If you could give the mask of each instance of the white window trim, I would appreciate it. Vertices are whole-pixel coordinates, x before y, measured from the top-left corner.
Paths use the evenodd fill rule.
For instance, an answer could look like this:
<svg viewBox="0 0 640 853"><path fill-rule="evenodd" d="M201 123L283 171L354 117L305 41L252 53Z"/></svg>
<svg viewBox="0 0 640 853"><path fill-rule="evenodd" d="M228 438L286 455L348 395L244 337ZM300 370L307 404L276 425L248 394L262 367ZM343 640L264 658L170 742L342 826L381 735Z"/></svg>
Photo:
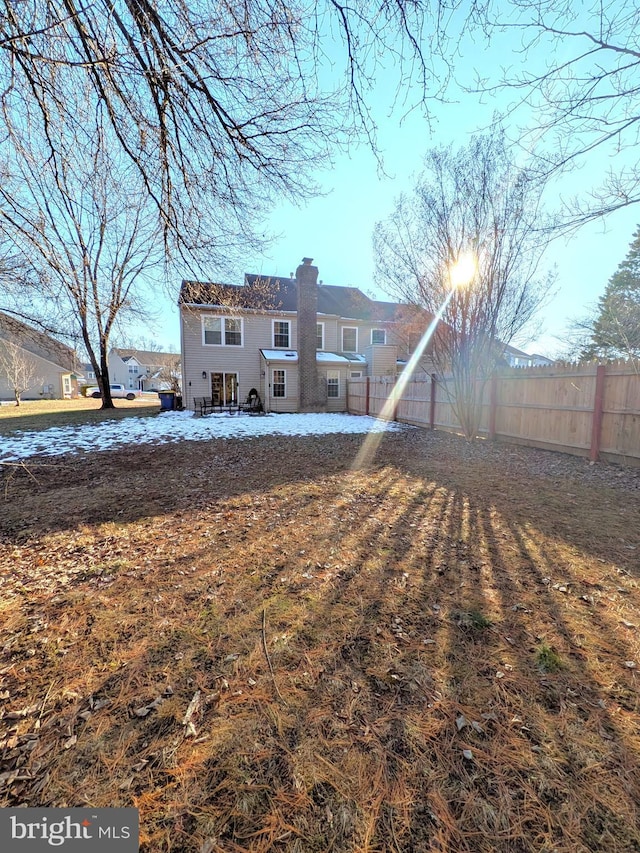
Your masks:
<svg viewBox="0 0 640 853"><path fill-rule="evenodd" d="M284 368L276 367L271 369L271 395L272 399L276 400L280 400L287 399L287 370ZM274 387L275 383L274 374L277 371L282 372L284 379L284 396L276 396L274 392Z"/></svg>
<svg viewBox="0 0 640 853"><path fill-rule="evenodd" d="M357 379L362 378L362 371L351 371L350 374L350 378L353 379Z"/></svg>
<svg viewBox="0 0 640 853"><path fill-rule="evenodd" d="M349 352L358 353L358 334L359 330L357 326L341 326L341 340L342 352ZM345 330L355 330L356 333L355 348L354 350L348 350L344 349L344 334Z"/></svg>
<svg viewBox="0 0 640 853"><path fill-rule="evenodd" d="M223 315L209 314L201 316L201 341L203 347L229 347L233 349L243 349L245 344L244 321L243 317L235 317L231 315ZM205 319L219 319L221 322L221 330L222 342L219 344L210 344L205 341ZM239 345L231 344L226 344L226 336L225 321L228 320L240 321L240 328L241 342Z"/></svg>
<svg viewBox="0 0 640 853"><path fill-rule="evenodd" d="M316 346L316 351L325 351L325 323L322 321L317 321L317 326L321 326L321 336L322 340L320 349ZM317 329L316 331L316 341L317 339Z"/></svg>
<svg viewBox="0 0 640 853"><path fill-rule="evenodd" d="M384 342L382 345L386 345L386 329L380 328L373 328L372 327L371 332L370 342L372 346L375 345L379 345L381 344L374 344L373 340L373 336L374 332L383 332L384 336Z"/></svg>
<svg viewBox="0 0 640 853"><path fill-rule="evenodd" d="M286 319L272 319L272 343L274 349L284 349L288 350L291 349L291 345L292 325L290 320ZM275 327L276 323L286 323L288 327L288 342L286 346L277 345L275 341Z"/></svg>
<svg viewBox="0 0 640 853"><path fill-rule="evenodd" d="M341 391L340 370L328 370L326 375L327 377L327 399L339 399L340 397ZM337 379L337 395L329 396L329 379L333 380Z"/></svg>

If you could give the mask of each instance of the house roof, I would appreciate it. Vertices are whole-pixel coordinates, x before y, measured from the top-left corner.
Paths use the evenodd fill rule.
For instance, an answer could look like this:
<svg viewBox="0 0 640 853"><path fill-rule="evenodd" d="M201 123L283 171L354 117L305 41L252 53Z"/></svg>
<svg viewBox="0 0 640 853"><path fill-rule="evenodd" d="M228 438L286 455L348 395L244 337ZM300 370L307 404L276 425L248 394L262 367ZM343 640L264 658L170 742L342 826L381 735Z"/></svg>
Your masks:
<svg viewBox="0 0 640 853"><path fill-rule="evenodd" d="M511 345L504 345L504 354L505 356L509 355L513 357L543 361L549 364L553 364L553 361L545 356L537 354L529 354Z"/></svg>
<svg viewBox="0 0 640 853"><path fill-rule="evenodd" d="M161 366L167 361L173 359L180 359L180 353L172 353L145 351L129 348L120 348L114 347L111 351L116 353L125 363L134 358L140 364L155 366Z"/></svg>
<svg viewBox="0 0 640 853"><path fill-rule="evenodd" d="M513 345L508 344L504 346L504 353L514 356L514 357L531 358L529 354L513 346Z"/></svg>
<svg viewBox="0 0 640 853"><path fill-rule="evenodd" d="M44 333L26 324L7 314L0 312L0 338L10 341L30 353L46 360L61 368L66 372L73 372L79 370L81 366L73 349Z"/></svg>
<svg viewBox="0 0 640 853"><path fill-rule="evenodd" d="M219 306L238 309L270 310L294 313L297 309L297 280L284 277L246 274L244 286L199 282L183 281L179 299L179 304L193 304ZM391 302L373 300L356 287L318 284L318 314L334 315L343 318L375 322L392 321L401 305Z"/></svg>
<svg viewBox="0 0 640 853"><path fill-rule="evenodd" d="M361 364L366 363L365 357L355 354L340 354L332 352L318 351L316 357L316 362L344 363L342 364L352 363ZM260 352L267 361L277 361L297 363L298 359L298 354L296 350L261 349Z"/></svg>

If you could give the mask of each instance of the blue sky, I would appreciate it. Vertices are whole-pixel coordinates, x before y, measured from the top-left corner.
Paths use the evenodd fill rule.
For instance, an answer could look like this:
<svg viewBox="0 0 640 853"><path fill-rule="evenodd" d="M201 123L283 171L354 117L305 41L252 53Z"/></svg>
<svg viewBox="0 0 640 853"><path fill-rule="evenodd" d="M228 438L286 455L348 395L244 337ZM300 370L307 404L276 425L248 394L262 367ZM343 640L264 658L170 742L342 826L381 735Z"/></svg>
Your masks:
<svg viewBox="0 0 640 853"><path fill-rule="evenodd" d="M402 120L401 110L390 111L395 88L386 91L381 83L371 97L387 176L380 176L373 153L364 145L336 158L334 167L316 175L326 194L299 206L289 203L277 204L265 217L265 229L276 236L269 252L259 256L248 255L243 269L236 270L232 283L241 283L243 272L289 275L304 256L312 257L319 268L320 279L327 284L354 285L378 299L390 298L375 282L372 235L375 224L390 214L398 194L411 188L413 176L420 171L425 150L439 144L464 145L471 134L487 126L496 108L505 108L513 94L496 101L478 95L452 91L450 103L432 104L435 121L430 128L417 109ZM562 352L570 320L585 314L603 292L608 280L625 256L640 218L640 212L632 206L600 221L585 226L569 240L557 239L548 251L547 262L557 270L556 295L540 313L540 330L521 343L525 350L555 356ZM583 193L601 181L609 168L620 164L620 155L614 160L603 151L596 151L574 172L549 188L546 204L553 209L561 198ZM468 42L455 70L469 68L467 79L471 81L473 65L481 64L486 73L503 62L508 48L496 42L491 49ZM170 301L154 331L158 343L179 350L178 311ZM527 119L520 113L515 118L521 123ZM218 278L212 269L210 278Z"/></svg>

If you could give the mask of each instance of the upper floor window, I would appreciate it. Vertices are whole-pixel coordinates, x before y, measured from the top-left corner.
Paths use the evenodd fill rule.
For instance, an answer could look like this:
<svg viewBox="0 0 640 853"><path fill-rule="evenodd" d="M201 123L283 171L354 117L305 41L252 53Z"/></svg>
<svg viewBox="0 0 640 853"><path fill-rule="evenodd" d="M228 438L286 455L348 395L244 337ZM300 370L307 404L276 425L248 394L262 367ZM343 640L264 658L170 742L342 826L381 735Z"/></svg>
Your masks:
<svg viewBox="0 0 640 853"><path fill-rule="evenodd" d="M206 316L202 318L203 331L203 345L232 346L242 346L242 320L237 318L210 316Z"/></svg>
<svg viewBox="0 0 640 853"><path fill-rule="evenodd" d="M358 342L357 337L357 327L342 327L342 352L357 352L357 346Z"/></svg>
<svg viewBox="0 0 640 853"><path fill-rule="evenodd" d="M382 329L371 329L371 345L386 345L386 330Z"/></svg>
<svg viewBox="0 0 640 853"><path fill-rule="evenodd" d="M274 348L290 348L290 323L287 319L283 321L275 320L273 322L273 344Z"/></svg>
<svg viewBox="0 0 640 853"><path fill-rule="evenodd" d="M325 325L323 322L319 322L318 321L316 335L317 333L316 349L322 351L325 349L324 342L324 331Z"/></svg>

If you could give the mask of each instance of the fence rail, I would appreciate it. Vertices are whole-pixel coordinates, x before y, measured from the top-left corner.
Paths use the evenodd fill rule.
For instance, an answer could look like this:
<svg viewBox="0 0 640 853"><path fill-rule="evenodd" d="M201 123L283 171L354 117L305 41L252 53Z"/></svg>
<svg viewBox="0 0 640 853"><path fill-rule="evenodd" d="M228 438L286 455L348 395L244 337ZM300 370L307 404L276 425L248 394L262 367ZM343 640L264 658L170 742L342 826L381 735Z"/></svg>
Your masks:
<svg viewBox="0 0 640 853"><path fill-rule="evenodd" d="M625 364L587 365L509 369L496 374L483 388L480 434L496 440L530 445L589 457L593 461L603 459L640 465L640 373L633 365ZM405 387L388 416L398 421L419 426L456 431L461 430L452 403L451 377L415 376ZM367 377L348 381L348 408L351 413L379 416L395 384L392 377Z"/></svg>

